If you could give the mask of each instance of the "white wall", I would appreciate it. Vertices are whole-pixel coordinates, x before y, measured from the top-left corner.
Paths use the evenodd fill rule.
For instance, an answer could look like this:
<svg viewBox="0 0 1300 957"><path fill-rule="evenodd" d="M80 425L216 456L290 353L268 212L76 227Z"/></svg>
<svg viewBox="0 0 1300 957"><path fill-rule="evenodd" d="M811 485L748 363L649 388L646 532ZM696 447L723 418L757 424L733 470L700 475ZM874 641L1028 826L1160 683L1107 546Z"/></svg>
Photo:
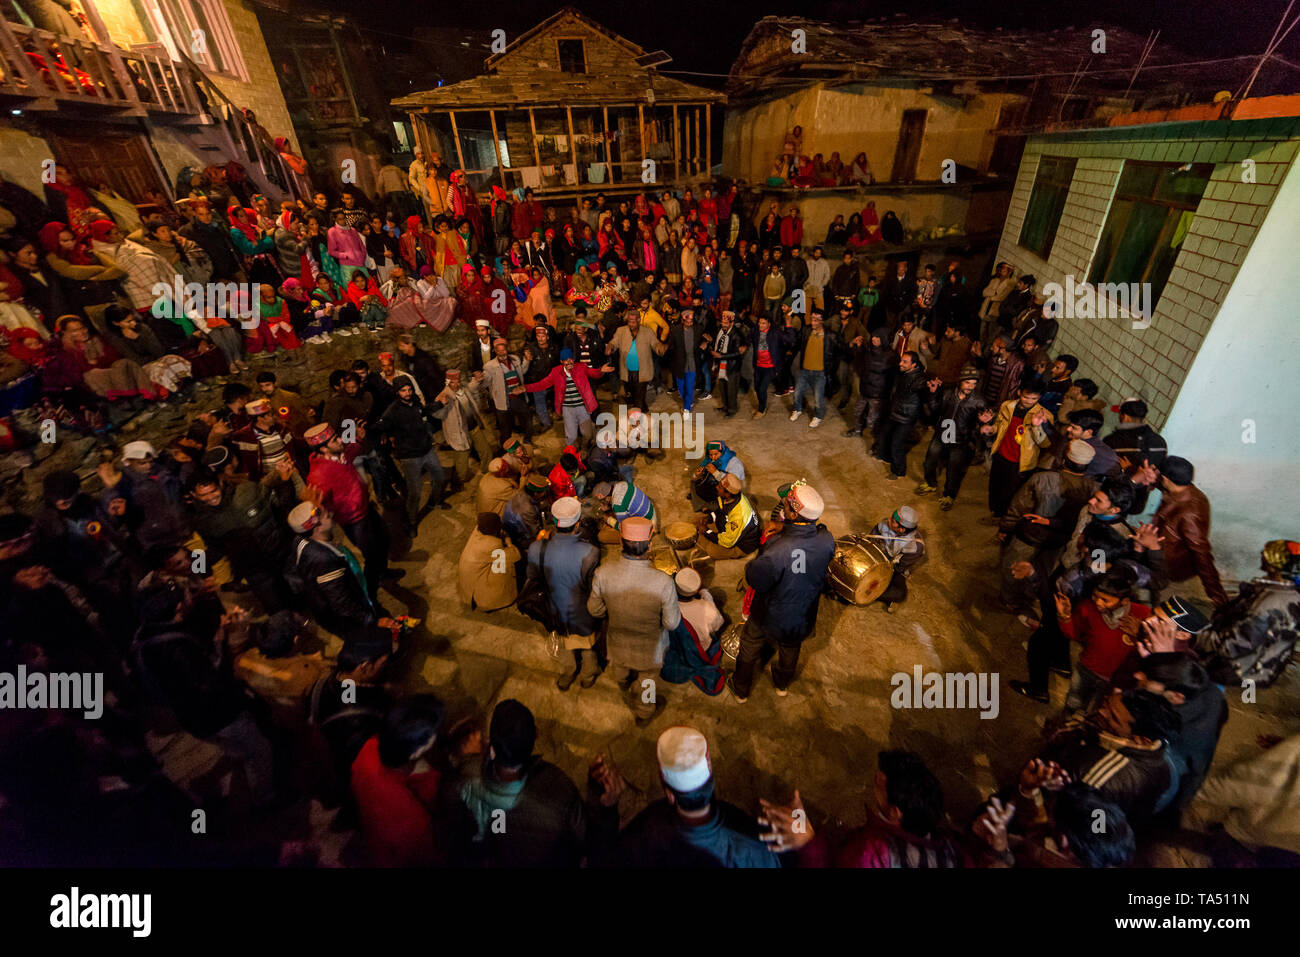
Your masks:
<svg viewBox="0 0 1300 957"><path fill-rule="evenodd" d="M1300 249L1300 164L1292 164L1198 352L1163 431L1171 452L1189 459L1196 468L1195 484L1205 492L1212 504L1211 538L1220 572L1226 577L1248 578L1257 573L1259 549L1265 541L1278 538L1300 539L1300 348L1300 272L1296 251ZM1244 421L1254 422L1255 442L1243 443Z"/></svg>

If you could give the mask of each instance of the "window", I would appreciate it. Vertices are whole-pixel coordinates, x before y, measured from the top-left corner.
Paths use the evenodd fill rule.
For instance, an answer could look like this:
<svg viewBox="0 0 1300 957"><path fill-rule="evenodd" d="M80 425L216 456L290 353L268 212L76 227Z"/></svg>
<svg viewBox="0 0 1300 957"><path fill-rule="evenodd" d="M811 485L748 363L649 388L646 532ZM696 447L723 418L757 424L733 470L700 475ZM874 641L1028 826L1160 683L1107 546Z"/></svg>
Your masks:
<svg viewBox="0 0 1300 957"><path fill-rule="evenodd" d="M246 81L247 73L232 29L220 0L155 0L180 51L210 71Z"/></svg>
<svg viewBox="0 0 1300 957"><path fill-rule="evenodd" d="M1018 244L1046 261L1049 258L1075 169L1076 160L1072 158L1041 156Z"/></svg>
<svg viewBox="0 0 1300 957"><path fill-rule="evenodd" d="M560 71L568 73L586 73L585 52L584 40L579 39L556 39L557 55Z"/></svg>
<svg viewBox="0 0 1300 957"><path fill-rule="evenodd" d="M1125 165L1097 249L1089 276L1089 283L1150 283L1151 292L1147 305L1153 312L1175 262L1213 170L1213 164L1153 164L1128 161Z"/></svg>

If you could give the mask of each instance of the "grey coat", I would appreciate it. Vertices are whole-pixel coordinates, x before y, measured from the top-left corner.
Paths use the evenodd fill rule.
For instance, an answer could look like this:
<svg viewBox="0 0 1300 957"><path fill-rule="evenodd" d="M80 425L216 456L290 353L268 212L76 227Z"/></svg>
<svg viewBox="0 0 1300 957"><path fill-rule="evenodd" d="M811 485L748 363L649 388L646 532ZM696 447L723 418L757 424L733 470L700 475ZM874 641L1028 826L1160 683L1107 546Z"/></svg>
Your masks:
<svg viewBox="0 0 1300 957"><path fill-rule="evenodd" d="M610 663L619 668L640 671L655 670L662 666L669 631L676 628L681 620L675 584L670 576L652 566L648 558L620 557L595 569L587 609L594 618L608 617L607 644Z"/></svg>

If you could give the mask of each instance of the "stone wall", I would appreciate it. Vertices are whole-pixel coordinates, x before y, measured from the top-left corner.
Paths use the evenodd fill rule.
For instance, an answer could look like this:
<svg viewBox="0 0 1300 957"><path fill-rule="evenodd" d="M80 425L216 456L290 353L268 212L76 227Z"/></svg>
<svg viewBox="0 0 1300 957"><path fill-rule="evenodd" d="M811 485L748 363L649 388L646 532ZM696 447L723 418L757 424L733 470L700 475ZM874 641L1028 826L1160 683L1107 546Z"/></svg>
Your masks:
<svg viewBox="0 0 1300 957"><path fill-rule="evenodd" d="M1018 274L1033 273L1040 291L1045 283L1085 282L1125 160L1214 164L1214 173L1147 329L1134 329L1130 318L1096 319L1063 318L1054 351L1072 353L1081 361L1078 375L1092 378L1102 386L1104 397L1115 401L1131 395L1141 396L1151 408L1151 420L1158 427L1170 418L1185 379L1290 165L1300 145L1300 118L1149 125L1032 137L1027 144L997 255L1014 266ZM1077 157L1078 161L1053 246L1047 262L1018 244L1038 165L1041 155ZM1243 160L1253 159L1255 183L1243 183Z"/></svg>
<svg viewBox="0 0 1300 957"><path fill-rule="evenodd" d="M586 71L591 76L627 75L645 73L644 69L636 65L629 51L576 16L564 16L549 28L505 55L493 65L495 71L502 74L515 73L530 73L538 69L559 70L556 39L584 39ZM508 26L503 25L507 32L507 43L514 41Z"/></svg>

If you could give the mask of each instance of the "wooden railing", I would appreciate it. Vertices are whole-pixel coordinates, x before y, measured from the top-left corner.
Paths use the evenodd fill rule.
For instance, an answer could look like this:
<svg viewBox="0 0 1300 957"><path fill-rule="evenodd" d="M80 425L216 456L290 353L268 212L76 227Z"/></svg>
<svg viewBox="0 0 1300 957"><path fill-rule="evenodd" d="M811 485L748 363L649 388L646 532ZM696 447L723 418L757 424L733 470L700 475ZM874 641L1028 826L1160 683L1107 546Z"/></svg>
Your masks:
<svg viewBox="0 0 1300 957"><path fill-rule="evenodd" d="M0 95L23 97L35 108L59 108L73 103L151 113L198 114L203 110L190 79L188 64L174 62L158 49L124 50L112 44L93 42L83 37L69 37L0 19Z"/></svg>

